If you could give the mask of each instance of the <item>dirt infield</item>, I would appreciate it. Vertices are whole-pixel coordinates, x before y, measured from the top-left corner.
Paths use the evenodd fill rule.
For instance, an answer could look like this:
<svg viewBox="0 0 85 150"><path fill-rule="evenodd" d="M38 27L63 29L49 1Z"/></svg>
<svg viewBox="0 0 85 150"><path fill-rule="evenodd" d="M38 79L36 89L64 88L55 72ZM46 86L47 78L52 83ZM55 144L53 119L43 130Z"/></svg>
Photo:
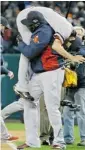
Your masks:
<svg viewBox="0 0 85 150"><path fill-rule="evenodd" d="M18 136L19 137L18 142L24 142L25 140L25 135L24 131L10 131L10 133L14 136ZM4 143L2 144L1 145L1 150L13 150L8 144ZM13 143L16 145L14 141Z"/></svg>

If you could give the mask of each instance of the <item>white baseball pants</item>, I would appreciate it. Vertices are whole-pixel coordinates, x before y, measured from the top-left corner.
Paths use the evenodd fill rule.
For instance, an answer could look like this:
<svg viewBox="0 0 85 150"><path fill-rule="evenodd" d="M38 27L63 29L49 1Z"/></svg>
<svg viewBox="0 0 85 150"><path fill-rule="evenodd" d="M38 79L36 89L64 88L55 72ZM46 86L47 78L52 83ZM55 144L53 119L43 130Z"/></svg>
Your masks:
<svg viewBox="0 0 85 150"><path fill-rule="evenodd" d="M43 91L44 95L44 98L48 114L49 119L54 131L54 140L53 144L55 145L58 144L62 145L65 144L64 141L62 130L61 114L59 110L60 105L61 93L61 89L64 76L64 70L60 69L58 69L56 70L43 73L35 74L33 75L31 80L29 83L29 91L31 95L36 99L34 100L36 101L32 102L25 100L24 107L24 118L26 134L26 144L30 146L31 147L40 147L40 141L38 131L39 131L38 126L39 128L39 114L38 110L39 106L39 100L42 93Z"/></svg>
<svg viewBox="0 0 85 150"><path fill-rule="evenodd" d="M0 120L1 128L0 139L3 141L8 139L11 135L9 134L5 124L3 119L0 115Z"/></svg>
<svg viewBox="0 0 85 150"><path fill-rule="evenodd" d="M6 119L7 118L12 114L16 112L24 110L24 100L25 99L21 98L19 100L12 103L8 105L1 111L3 119Z"/></svg>
<svg viewBox="0 0 85 150"><path fill-rule="evenodd" d="M22 92L28 92L28 88L29 80L31 79L33 72L30 65L29 59L27 58L22 54L21 53L19 64L18 77L18 83L16 85L16 89Z"/></svg>

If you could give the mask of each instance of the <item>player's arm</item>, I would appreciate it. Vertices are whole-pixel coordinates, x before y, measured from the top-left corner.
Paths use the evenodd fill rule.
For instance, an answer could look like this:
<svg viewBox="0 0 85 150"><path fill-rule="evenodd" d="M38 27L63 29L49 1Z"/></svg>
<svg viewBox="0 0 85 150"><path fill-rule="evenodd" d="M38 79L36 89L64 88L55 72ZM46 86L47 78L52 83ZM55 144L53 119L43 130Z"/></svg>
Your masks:
<svg viewBox="0 0 85 150"><path fill-rule="evenodd" d="M70 60L74 62L85 62L85 58L79 55L74 56L66 51L63 46L61 40L57 38L58 39L55 39L53 43L52 48L53 49L56 51L58 52L56 53L58 53L65 58Z"/></svg>
<svg viewBox="0 0 85 150"><path fill-rule="evenodd" d="M5 66L4 68L4 61L2 55L0 55L1 67L0 65L1 74L7 75L9 71Z"/></svg>
<svg viewBox="0 0 85 150"><path fill-rule="evenodd" d="M0 67L1 71L1 74L8 75L9 70L3 66Z"/></svg>
<svg viewBox="0 0 85 150"><path fill-rule="evenodd" d="M6 76L10 77L11 80L14 76L13 72L8 70L8 69L3 66L0 66L1 74L2 75L8 75Z"/></svg>
<svg viewBox="0 0 85 150"><path fill-rule="evenodd" d="M11 80L14 76L13 72L9 70L5 67L3 61L4 63L3 58L1 54L1 64L0 68L1 72L1 75L6 75L10 77Z"/></svg>
<svg viewBox="0 0 85 150"><path fill-rule="evenodd" d="M48 29L40 31L37 33L36 34L33 38L34 39L31 39L30 45L26 45L24 42L20 42L19 46L18 47L20 52L24 54L23 55L29 58L30 59L32 59L37 56L41 54L46 46L47 46L51 39L52 35L52 29L50 28L46 28Z"/></svg>

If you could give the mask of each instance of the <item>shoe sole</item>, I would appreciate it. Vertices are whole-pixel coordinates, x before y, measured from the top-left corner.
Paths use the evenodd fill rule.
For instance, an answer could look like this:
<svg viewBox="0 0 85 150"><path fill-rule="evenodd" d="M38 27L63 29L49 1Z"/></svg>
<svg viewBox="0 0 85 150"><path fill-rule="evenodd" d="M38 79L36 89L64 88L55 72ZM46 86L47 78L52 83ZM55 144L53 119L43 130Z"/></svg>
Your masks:
<svg viewBox="0 0 85 150"><path fill-rule="evenodd" d="M28 99L25 97L15 89L14 90L17 95L21 95L19 96L25 99Z"/></svg>
<svg viewBox="0 0 85 150"><path fill-rule="evenodd" d="M23 94L22 94L19 92L14 88L15 93L18 95L21 95L19 96L25 99L30 99L28 97L24 97ZM33 99L32 101L34 101Z"/></svg>
<svg viewBox="0 0 85 150"><path fill-rule="evenodd" d="M14 88L15 93L18 95L20 95L21 98L29 100L28 99L30 99L32 101L34 101L34 98L29 95L29 97L24 97L23 94L22 94L19 92Z"/></svg>
<svg viewBox="0 0 85 150"><path fill-rule="evenodd" d="M15 88L14 86L14 90L16 94L20 95L20 94Z"/></svg>
<svg viewBox="0 0 85 150"><path fill-rule="evenodd" d="M16 140L6 140L9 141L17 141L19 139L14 139Z"/></svg>

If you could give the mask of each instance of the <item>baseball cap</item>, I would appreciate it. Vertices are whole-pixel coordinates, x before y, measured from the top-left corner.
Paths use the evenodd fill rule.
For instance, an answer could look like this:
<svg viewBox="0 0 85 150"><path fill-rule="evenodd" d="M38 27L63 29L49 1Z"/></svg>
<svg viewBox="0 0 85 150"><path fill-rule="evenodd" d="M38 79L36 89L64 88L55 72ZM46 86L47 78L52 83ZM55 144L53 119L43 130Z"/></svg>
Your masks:
<svg viewBox="0 0 85 150"><path fill-rule="evenodd" d="M6 27L6 28L11 29L10 24L9 26L8 22L6 18L1 16L1 24Z"/></svg>
<svg viewBox="0 0 85 150"><path fill-rule="evenodd" d="M41 15L43 14L37 11L32 11L28 13L26 18L22 20L21 21L22 24L28 26L29 26L33 23L36 23L38 21L41 23L46 23L46 22L43 15Z"/></svg>

